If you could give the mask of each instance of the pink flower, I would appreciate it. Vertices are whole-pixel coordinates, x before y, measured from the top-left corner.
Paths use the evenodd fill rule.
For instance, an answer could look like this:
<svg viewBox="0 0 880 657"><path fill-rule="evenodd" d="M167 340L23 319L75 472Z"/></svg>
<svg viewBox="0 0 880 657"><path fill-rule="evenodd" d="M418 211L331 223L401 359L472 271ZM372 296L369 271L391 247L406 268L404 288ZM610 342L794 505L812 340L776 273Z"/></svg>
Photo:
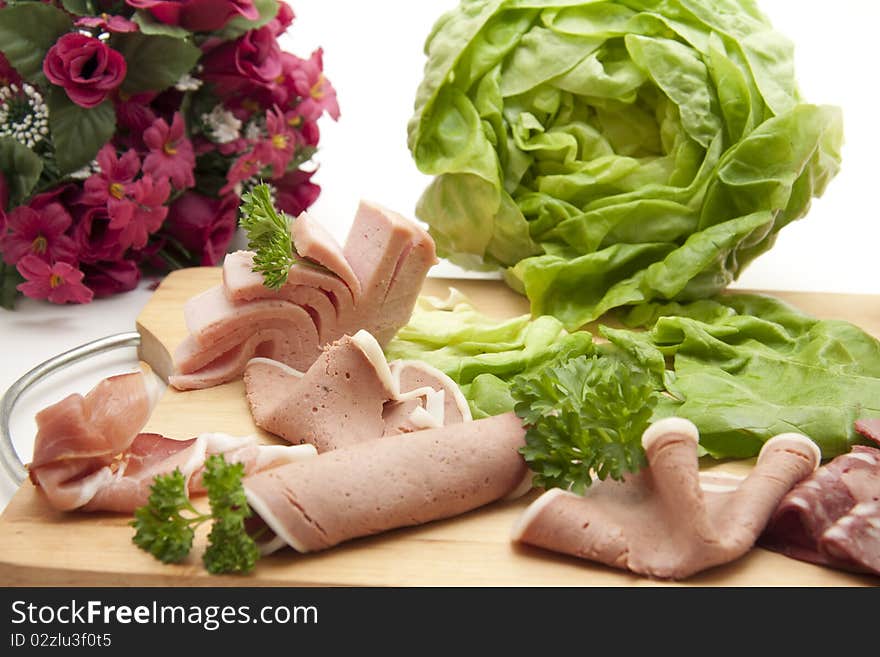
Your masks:
<svg viewBox="0 0 880 657"><path fill-rule="evenodd" d="M221 45L205 55L202 61L204 68L201 78L215 86L215 93L224 98L235 94L246 93L268 87L282 74L281 51L271 27L267 25L257 30L251 30L238 39Z"/></svg>
<svg viewBox="0 0 880 657"><path fill-rule="evenodd" d="M11 231L3 237L0 248L3 252L3 258L9 264L15 264L24 257L32 255L47 262L65 261L73 263L77 262L77 251L75 243L65 233L72 223L72 219L62 204L55 202L38 209L27 206L18 206L8 214L8 226Z"/></svg>
<svg viewBox="0 0 880 657"><path fill-rule="evenodd" d="M195 166L195 157L192 144L185 136L183 117L176 111L170 128L164 119L158 119L144 132L144 142L150 151L144 160L143 170L155 178L168 177L176 189L181 190L195 185L193 170Z"/></svg>
<svg viewBox="0 0 880 657"><path fill-rule="evenodd" d="M81 282L85 274L66 262L59 262L51 265L35 255L27 255L18 262L17 269L27 281L18 285L17 289L30 298L39 299L47 299L53 303L87 303L91 301L94 293Z"/></svg>
<svg viewBox="0 0 880 657"><path fill-rule="evenodd" d="M218 198L208 197L189 190L173 203L163 230L192 253L200 257L200 264L204 266L213 266L221 262L234 234L237 224L238 197L231 194Z"/></svg>
<svg viewBox="0 0 880 657"><path fill-rule="evenodd" d="M122 240L123 228L111 228L111 221L106 206L92 206L86 208L79 217L75 226L74 237L78 246L80 260L85 263L95 263L101 261L116 261L122 258L127 247Z"/></svg>
<svg viewBox="0 0 880 657"><path fill-rule="evenodd" d="M260 16L252 0L126 0L127 4L133 7L149 10L152 15L160 22L171 25L178 25L188 30L199 32L216 30L221 28L232 18L239 15L249 20L255 20Z"/></svg>
<svg viewBox="0 0 880 657"><path fill-rule="evenodd" d="M273 32L276 36L279 36L285 32L291 25L295 17L294 13L290 5L282 0L278 0L278 11L276 15L269 24L272 28Z"/></svg>
<svg viewBox="0 0 880 657"><path fill-rule="evenodd" d="M151 103L158 96L153 91L132 95L117 93L114 99L118 129L114 139L115 142L139 149L143 149L143 134L158 118L156 111L152 108Z"/></svg>
<svg viewBox="0 0 880 657"><path fill-rule="evenodd" d="M125 59L119 52L111 48L99 39L78 33L67 33L58 39L48 52L43 62L43 71L49 81L64 88L71 101L85 108L95 107L105 100L110 93L120 86L124 79L127 71Z"/></svg>
<svg viewBox="0 0 880 657"><path fill-rule="evenodd" d="M116 148L111 144L107 144L98 152L97 159L101 172L91 176L84 182L84 189L80 202L89 205L107 204L108 210L115 227L127 224L136 210L136 206L129 197L133 181L140 170L141 162L135 150L129 149L120 159L117 155Z"/></svg>
<svg viewBox="0 0 880 657"><path fill-rule="evenodd" d="M83 265L85 277L84 283L94 292L95 297L103 297L132 290L139 284L141 273L136 262L132 260L124 259L113 262L101 262L90 265Z"/></svg>
<svg viewBox="0 0 880 657"><path fill-rule="evenodd" d="M295 90L301 101L296 107L298 113L306 120L317 120L325 111L336 121L339 117L340 113L335 90L323 74L322 49L319 48L313 52L309 60L299 60L299 66L289 72Z"/></svg>
<svg viewBox="0 0 880 657"><path fill-rule="evenodd" d="M9 194L9 190L5 175L0 170L0 249L2 249L2 242L7 230L7 221L6 209L8 202Z"/></svg>
<svg viewBox="0 0 880 657"><path fill-rule="evenodd" d="M131 221L122 230L120 238L125 245L141 250L147 243L149 235L159 230L170 209L164 205L170 194L170 184L167 178L159 179L157 183L149 176L145 176L133 184L133 197L136 209Z"/></svg>
<svg viewBox="0 0 880 657"><path fill-rule="evenodd" d="M80 18L75 21L76 27L90 27L113 33L129 33L138 31L138 25L134 22L122 16L116 15L108 15L106 12L96 16L85 16Z"/></svg>
<svg viewBox="0 0 880 657"><path fill-rule="evenodd" d="M256 144L253 154L264 166L272 166L272 177L279 177L283 175L294 154L296 142L296 135L289 127L283 114L277 109L266 112L266 125L267 137Z"/></svg>
<svg viewBox="0 0 880 657"><path fill-rule="evenodd" d="M242 155L235 160L227 173L227 184L220 189L220 194L226 194L232 192L236 185L257 175L261 170L263 165L253 152L249 152Z"/></svg>
<svg viewBox="0 0 880 657"><path fill-rule="evenodd" d="M279 179L274 179L269 182L276 188L276 199L278 207L288 214L295 217L310 207L319 196L321 188L310 181L315 172L298 169L285 175Z"/></svg>

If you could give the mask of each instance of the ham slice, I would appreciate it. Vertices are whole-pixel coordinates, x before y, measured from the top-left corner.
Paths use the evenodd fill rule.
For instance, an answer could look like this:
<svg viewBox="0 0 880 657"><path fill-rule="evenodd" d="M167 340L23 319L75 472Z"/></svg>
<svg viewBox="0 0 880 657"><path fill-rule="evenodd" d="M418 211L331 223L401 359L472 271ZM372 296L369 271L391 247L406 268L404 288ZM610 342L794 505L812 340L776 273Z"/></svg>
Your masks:
<svg viewBox="0 0 880 657"><path fill-rule="evenodd" d="M151 433L138 433L147 420L157 395L149 390L144 375L139 372L111 377L101 382L85 396L73 395L39 412L36 417L38 429L32 462L28 466L31 479L43 492L52 506L60 510L70 510L130 512L147 503L154 477L179 469L186 479L191 494L202 492L201 475L206 455L223 452L227 461L244 463L246 473L254 473L314 455L316 450L310 446L261 446L255 436L233 437L220 434L203 434L190 440L178 440Z"/></svg>
<svg viewBox="0 0 880 657"><path fill-rule="evenodd" d="M800 434L782 434L766 442L751 473L741 481L710 475L701 482L697 454L698 433L694 424L676 417L654 423L642 437L649 466L621 482L609 480L595 483L583 497L557 488L545 493L529 506L512 531L513 540L595 561L651 577L681 579L705 569L734 560L750 550L779 501L795 484L817 468L821 454L814 443Z"/></svg>
<svg viewBox="0 0 880 657"><path fill-rule="evenodd" d="M325 348L318 360L304 373L279 362L260 358L251 360L245 370L244 379L248 402L256 425L293 443L310 443L323 452L387 435L417 431L471 420L469 407L458 387L447 375L426 364L413 361L400 361L388 364L378 342L370 333L362 329L353 336L344 336Z"/></svg>
<svg viewBox="0 0 880 657"><path fill-rule="evenodd" d="M208 387L238 378L251 358L268 357L304 371L321 355L320 347L363 328L369 330L383 346L408 321L428 269L437 262L434 244L429 235L414 223L373 203L361 202L343 250L307 213L295 220L292 234L300 254L320 267L305 261L292 265L287 281L278 291L264 287L261 275L253 273L253 253L238 252L225 257L223 284L189 300L184 308L189 335L175 352L176 373L169 378L169 384L183 390Z"/></svg>
<svg viewBox="0 0 880 657"><path fill-rule="evenodd" d="M271 469L243 480L249 504L280 541L267 540L267 544L275 548L283 542L300 552L322 550L354 538L457 515L527 489L522 482L530 480L528 469L518 450L524 443L524 429L516 415L509 413L459 425L366 441L323 453L308 461Z"/></svg>
<svg viewBox="0 0 880 657"><path fill-rule="evenodd" d="M851 452L837 457L792 489L779 504L760 540L762 546L801 560L851 571L880 573L880 449L866 446L854 446Z"/></svg>
<svg viewBox="0 0 880 657"><path fill-rule="evenodd" d="M872 419L862 419L855 422L855 427L856 431L866 438L870 439L880 448L880 418L874 418Z"/></svg>

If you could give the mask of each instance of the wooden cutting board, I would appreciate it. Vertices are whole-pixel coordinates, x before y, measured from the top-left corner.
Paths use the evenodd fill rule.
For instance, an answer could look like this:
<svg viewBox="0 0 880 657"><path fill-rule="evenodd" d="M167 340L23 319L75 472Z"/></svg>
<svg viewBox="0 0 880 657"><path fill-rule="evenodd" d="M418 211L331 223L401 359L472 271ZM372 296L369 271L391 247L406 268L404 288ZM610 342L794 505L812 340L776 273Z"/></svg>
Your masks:
<svg viewBox="0 0 880 657"><path fill-rule="evenodd" d="M199 556L204 545L204 534L199 535L192 557L181 565L164 565L131 544L130 517L104 513L65 513L54 511L28 481L22 486L0 518L0 585L96 586L209 585L289 586L320 585L413 586L635 586L665 584L535 548L514 546L508 538L511 526L536 493L514 502L498 503L455 518L353 541L321 553L301 555L287 549L259 561L256 570L248 576L210 576L202 567ZM184 439L205 431L217 431L237 435L259 433L268 443L278 440L254 427L240 381L211 389L183 393L168 389L144 430ZM220 269L200 268L174 272L165 279L137 321L143 339L140 356L164 377L171 371L173 349L186 335L181 307L188 298L220 281ZM757 548L741 559L687 580L684 584L710 586L826 586L879 585L880 579L844 573L792 560ZM794 293L777 294L817 317L848 319L880 337L880 296ZM465 292L482 311L501 318L527 312L526 301L497 281L429 279L423 292L444 297L450 284ZM751 462L733 462L714 467L744 472Z"/></svg>

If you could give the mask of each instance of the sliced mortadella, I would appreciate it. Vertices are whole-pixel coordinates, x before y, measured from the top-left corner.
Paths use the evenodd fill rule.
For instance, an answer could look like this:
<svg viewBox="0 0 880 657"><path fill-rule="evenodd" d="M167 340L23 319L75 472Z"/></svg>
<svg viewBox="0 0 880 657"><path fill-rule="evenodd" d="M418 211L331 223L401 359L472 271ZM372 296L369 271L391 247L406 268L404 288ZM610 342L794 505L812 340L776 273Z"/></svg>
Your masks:
<svg viewBox="0 0 880 657"><path fill-rule="evenodd" d="M361 203L350 231L344 250L307 214L293 223L293 236L304 261L291 266L286 283L276 290L265 288L261 274L252 271L254 253L245 252L229 253L224 262L223 285L189 300L184 308L190 335L175 353L176 375L169 379L171 384L182 389L212 386L235 379L242 374L248 357L266 357L271 349L275 358L296 369L305 370L319 357L319 347L365 328L384 346L408 321L428 271L437 261L433 240L421 227L375 204ZM303 345L300 349L272 348L275 334L253 338L257 331L265 330L264 321L289 318L285 330L300 333L295 339ZM304 329L300 317L289 317L291 308L297 308L310 318L316 335L316 343L303 339ZM327 269L315 267L304 259L321 264Z"/></svg>
<svg viewBox="0 0 880 657"><path fill-rule="evenodd" d="M298 253L303 257L318 263L334 273L348 285L354 298L358 298L361 293L361 283L353 271L340 246L329 233L306 212L302 212L297 218L292 227L292 237Z"/></svg>
<svg viewBox="0 0 880 657"><path fill-rule="evenodd" d="M325 549L351 539L458 515L503 498L519 488L528 474L526 465L518 450L524 443L525 430L516 415L509 413L467 423L364 442L320 454L309 461L271 469L243 480L248 502L276 536L298 551L307 552Z"/></svg>
<svg viewBox="0 0 880 657"><path fill-rule="evenodd" d="M354 336L344 336L324 351L321 356L302 376L292 373L286 366L261 359L253 361L246 368L244 378L248 401L257 426L295 443L309 442L322 452L383 435L382 409L384 402L394 395L392 377L381 348L367 331L360 331Z"/></svg>
<svg viewBox="0 0 880 657"><path fill-rule="evenodd" d="M320 359L304 373L269 359L252 359L245 370L244 379L248 400L256 425L293 443L307 442L315 445L320 452L387 435L417 431L472 420L469 407L457 384L437 369L416 361L400 361L388 364L378 343L368 331L360 330L352 337L345 336L326 348Z"/></svg>
<svg viewBox="0 0 880 657"><path fill-rule="evenodd" d="M513 540L613 566L651 577L681 579L708 568L737 559L751 549L780 500L798 482L815 470L821 456L815 443L800 434L783 434L766 442L751 473L738 483L712 476L704 489L698 468L696 427L686 419L670 418L651 425L642 438L649 466L621 482L609 480L595 483L583 497L557 488L546 492L527 509L512 531Z"/></svg>

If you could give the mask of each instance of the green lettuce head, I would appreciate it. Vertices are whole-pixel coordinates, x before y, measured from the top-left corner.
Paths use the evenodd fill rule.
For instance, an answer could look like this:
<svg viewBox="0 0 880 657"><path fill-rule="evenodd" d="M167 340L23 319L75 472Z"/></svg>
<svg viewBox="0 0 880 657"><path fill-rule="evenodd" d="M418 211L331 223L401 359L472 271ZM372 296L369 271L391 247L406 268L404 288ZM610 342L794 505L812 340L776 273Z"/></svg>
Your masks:
<svg viewBox="0 0 880 657"><path fill-rule="evenodd" d="M843 129L840 109L802 103L795 82L792 44L774 30L752 0L619 0L615 1L531 0L466 0L438 20L425 45L428 59L408 129L409 147L420 170L435 177L418 202L417 215L428 224L441 254L466 268L503 269L508 284L529 296L534 314L553 314L573 329L616 307L656 300L691 300L711 296L726 287L751 260L771 247L780 228L803 215L839 170Z"/></svg>

